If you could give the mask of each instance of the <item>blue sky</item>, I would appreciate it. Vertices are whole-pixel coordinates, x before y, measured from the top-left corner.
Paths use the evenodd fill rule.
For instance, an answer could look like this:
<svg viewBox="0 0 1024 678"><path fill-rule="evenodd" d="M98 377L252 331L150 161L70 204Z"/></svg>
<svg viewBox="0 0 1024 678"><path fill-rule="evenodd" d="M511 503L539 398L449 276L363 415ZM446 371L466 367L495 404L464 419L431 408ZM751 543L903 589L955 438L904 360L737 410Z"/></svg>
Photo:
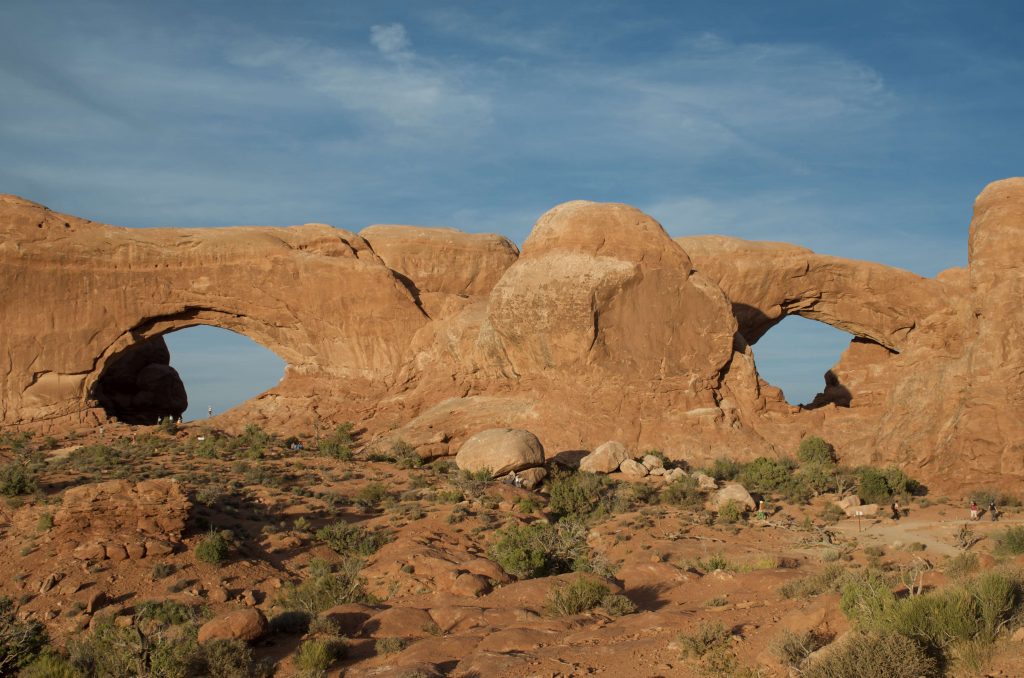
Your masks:
<svg viewBox="0 0 1024 678"><path fill-rule="evenodd" d="M558 202L579 198L632 203L656 216L674 236L709 232L798 243L826 253L879 261L929 275L964 262L971 201L988 181L1022 173L1024 90L1024 3L1014 1L960 2L525 2L61 2L5 0L0 6L0 188L81 216L128 226L326 223L357 230L370 223L412 223L501 232L520 242L540 214ZM789 320L761 341L779 341L792 367L822 346L822 337L805 338ZM822 382L781 384L789 396Z"/></svg>

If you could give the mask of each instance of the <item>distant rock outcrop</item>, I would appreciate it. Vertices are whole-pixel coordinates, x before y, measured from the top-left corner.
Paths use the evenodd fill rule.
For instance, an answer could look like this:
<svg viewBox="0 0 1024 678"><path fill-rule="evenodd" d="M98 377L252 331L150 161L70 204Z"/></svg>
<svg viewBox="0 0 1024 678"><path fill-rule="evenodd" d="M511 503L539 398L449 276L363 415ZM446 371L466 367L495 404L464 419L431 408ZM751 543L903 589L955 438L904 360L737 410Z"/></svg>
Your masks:
<svg viewBox="0 0 1024 678"><path fill-rule="evenodd" d="M111 418L144 424L185 409L186 395L167 361L160 335L192 325L210 324L245 334L278 354L288 365L281 384L219 418L222 427L251 423L293 432L341 420L358 421L370 438L403 439L426 457L455 453L474 433L502 427L534 431L552 457L617 439L633 450L655 449L698 465L719 457L788 454L805 435L820 435L834 443L844 463L894 463L937 486L970 473L973 481L1007 485L1024 479L1024 425L1014 413L1024 397L1024 353L1016 341L1024 326L1020 305L1024 282L1020 261L1024 240L1024 178L993 183L978 197L970 230L968 266L929 279L883 265L820 255L796 246L703 235L672 240L657 222L631 206L577 201L559 205L541 217L520 251L504 237L408 226L371 226L358 234L316 223L286 228L126 229L67 216L14 196L0 196L0 425L42 429L99 424ZM803 315L851 333L851 345L825 377L822 394L805 407L792 406L758 374L750 346L787 315Z"/></svg>

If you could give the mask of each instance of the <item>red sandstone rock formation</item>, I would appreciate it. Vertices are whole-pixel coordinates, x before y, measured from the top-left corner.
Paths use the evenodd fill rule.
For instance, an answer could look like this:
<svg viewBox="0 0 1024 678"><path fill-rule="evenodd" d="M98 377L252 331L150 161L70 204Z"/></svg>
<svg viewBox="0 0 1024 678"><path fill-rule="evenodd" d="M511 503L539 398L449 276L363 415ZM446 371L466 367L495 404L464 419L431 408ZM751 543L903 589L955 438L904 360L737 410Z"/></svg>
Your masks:
<svg viewBox="0 0 1024 678"><path fill-rule="evenodd" d="M1024 226L1024 179L1009 179L989 186L977 200L970 234L969 267L928 279L885 266L820 255L799 247L708 236L671 240L656 221L629 206L576 202L562 204L541 217L520 253L502 237L405 226L370 226L360 235L318 224L286 228L130 229L111 227L56 213L14 196L0 198L0 424L42 428L101 421L111 414L98 403L104 384L130 382L131 374L115 375L117 360L170 330L206 323L241 332L273 350L289 364L281 384L222 417L222 423L257 421L290 432L343 419L358 420L373 436L410 441L425 455L452 454L473 432L496 427L526 428L536 433L551 456L613 439L698 462L718 456L789 453L801 436L814 432L831 440L847 463L896 463L937 484L968 471L975 481L1013 482L1024 478L1024 427L1013 414L1024 395L1024 353L1018 347L1022 280L1017 251ZM826 377L826 389L809 408L792 407L757 374L750 345L788 314L800 314L852 333L851 346Z"/></svg>

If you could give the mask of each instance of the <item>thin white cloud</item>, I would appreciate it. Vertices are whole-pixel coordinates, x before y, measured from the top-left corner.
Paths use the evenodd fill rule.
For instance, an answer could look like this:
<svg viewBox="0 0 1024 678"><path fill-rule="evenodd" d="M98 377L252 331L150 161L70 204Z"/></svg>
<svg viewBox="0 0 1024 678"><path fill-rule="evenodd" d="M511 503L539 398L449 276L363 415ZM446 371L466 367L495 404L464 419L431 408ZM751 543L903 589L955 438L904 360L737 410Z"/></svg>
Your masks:
<svg viewBox="0 0 1024 678"><path fill-rule="evenodd" d="M414 57L405 27L399 23L385 25L375 25L371 27L371 43L388 59L399 62L408 61Z"/></svg>

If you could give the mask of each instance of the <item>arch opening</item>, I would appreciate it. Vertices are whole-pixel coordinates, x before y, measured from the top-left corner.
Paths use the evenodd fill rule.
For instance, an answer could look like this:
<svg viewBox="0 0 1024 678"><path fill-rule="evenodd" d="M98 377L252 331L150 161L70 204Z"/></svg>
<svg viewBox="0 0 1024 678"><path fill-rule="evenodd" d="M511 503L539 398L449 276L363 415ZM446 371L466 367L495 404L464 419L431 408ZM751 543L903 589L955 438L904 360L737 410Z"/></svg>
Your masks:
<svg viewBox="0 0 1024 678"><path fill-rule="evenodd" d="M167 331L131 345L107 363L91 389L91 397L108 415L128 424L155 424L161 418L170 416L188 421L207 417L209 412L219 414L248 400L277 385L283 377L286 363L275 353L246 336L220 327L198 324Z"/></svg>
<svg viewBox="0 0 1024 678"><path fill-rule="evenodd" d="M844 407L849 407L854 395L836 372L835 368L855 337L827 324L795 315L787 315L762 335L751 348L759 375L770 384L780 389L788 403L810 409L831 403Z"/></svg>

